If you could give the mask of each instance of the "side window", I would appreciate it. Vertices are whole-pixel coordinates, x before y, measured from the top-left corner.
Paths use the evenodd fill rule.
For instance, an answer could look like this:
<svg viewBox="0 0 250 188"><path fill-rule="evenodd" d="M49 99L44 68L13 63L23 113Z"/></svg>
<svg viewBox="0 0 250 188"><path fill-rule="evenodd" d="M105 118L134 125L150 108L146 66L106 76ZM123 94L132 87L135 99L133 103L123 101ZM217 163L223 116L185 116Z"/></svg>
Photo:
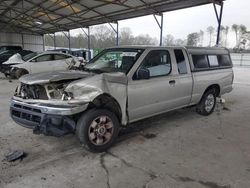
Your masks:
<svg viewBox="0 0 250 188"><path fill-rule="evenodd" d="M215 67L219 66L219 64L218 59L216 55L208 55L208 58L210 67Z"/></svg>
<svg viewBox="0 0 250 188"><path fill-rule="evenodd" d="M218 55L218 61L220 66L232 66L231 59L230 61L230 56L228 55Z"/></svg>
<svg viewBox="0 0 250 188"><path fill-rule="evenodd" d="M35 61L36 62L41 62L48 61L52 61L52 55L50 54L45 54L47 55L42 55L36 58Z"/></svg>
<svg viewBox="0 0 250 188"><path fill-rule="evenodd" d="M145 58L140 68L144 69L148 69L150 74L150 77L162 76L167 75L171 72L171 61L169 52L165 50L156 50L149 52L149 53Z"/></svg>
<svg viewBox="0 0 250 188"><path fill-rule="evenodd" d="M54 54L54 60L61 60L70 58L72 57L61 54Z"/></svg>
<svg viewBox="0 0 250 188"><path fill-rule="evenodd" d="M195 68L198 69L204 69L209 68L208 59L206 55L192 55L193 63Z"/></svg>
<svg viewBox="0 0 250 188"><path fill-rule="evenodd" d="M185 58L182 50L174 50L176 60L179 74L186 74L187 72L187 68Z"/></svg>

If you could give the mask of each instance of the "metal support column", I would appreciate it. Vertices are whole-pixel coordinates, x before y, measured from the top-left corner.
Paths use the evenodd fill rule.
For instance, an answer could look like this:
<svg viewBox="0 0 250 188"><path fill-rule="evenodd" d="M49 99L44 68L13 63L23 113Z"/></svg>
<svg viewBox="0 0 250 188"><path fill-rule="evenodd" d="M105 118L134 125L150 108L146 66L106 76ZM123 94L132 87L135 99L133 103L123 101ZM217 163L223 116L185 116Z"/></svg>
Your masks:
<svg viewBox="0 0 250 188"><path fill-rule="evenodd" d="M161 20L159 21L156 16L154 13L153 15L160 29L160 46L162 46L163 34L163 13L160 13L159 15Z"/></svg>
<svg viewBox="0 0 250 188"><path fill-rule="evenodd" d="M108 23L112 29L116 34L116 46L119 46L119 28L118 21L114 23L117 25L116 30L114 27L111 23Z"/></svg>
<svg viewBox="0 0 250 188"><path fill-rule="evenodd" d="M92 59L91 58L90 45L90 27L88 27L88 60Z"/></svg>
<svg viewBox="0 0 250 188"><path fill-rule="evenodd" d="M45 51L45 35L44 34L42 35L43 41L43 51Z"/></svg>
<svg viewBox="0 0 250 188"><path fill-rule="evenodd" d="M81 29L86 36L87 38L88 44L86 45L88 45L87 49L88 47L88 60L92 59L91 58L90 45L90 27L87 27L87 31L88 29L87 33L82 27Z"/></svg>
<svg viewBox="0 0 250 188"><path fill-rule="evenodd" d="M54 38L53 36L54 40L54 49L56 49L56 36L54 32Z"/></svg>
<svg viewBox="0 0 250 188"><path fill-rule="evenodd" d="M23 33L21 33L22 45L23 50L24 48L24 38Z"/></svg>
<svg viewBox="0 0 250 188"><path fill-rule="evenodd" d="M70 41L71 38L70 33L70 29L68 32L68 38L69 46L69 50L71 50L71 39Z"/></svg>
<svg viewBox="0 0 250 188"><path fill-rule="evenodd" d="M218 24L217 35L216 45L219 45L220 41L220 37L221 31L220 33L221 29L221 25L223 13L224 2L222 0L219 4L218 2L217 5L221 6L220 7L220 13L218 13L217 6L216 8L216 3L213 3L214 8Z"/></svg>

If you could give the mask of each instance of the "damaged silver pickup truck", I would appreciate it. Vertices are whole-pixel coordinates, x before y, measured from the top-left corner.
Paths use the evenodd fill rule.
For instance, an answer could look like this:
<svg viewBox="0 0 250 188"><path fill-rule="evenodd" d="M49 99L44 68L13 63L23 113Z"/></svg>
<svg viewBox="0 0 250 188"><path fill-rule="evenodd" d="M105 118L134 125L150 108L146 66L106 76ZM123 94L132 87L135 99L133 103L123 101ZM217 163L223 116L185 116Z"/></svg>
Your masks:
<svg viewBox="0 0 250 188"><path fill-rule="evenodd" d="M114 142L118 134L120 127L136 121L169 111L189 106L196 105L198 114L207 115L212 113L215 107L217 97L232 91L233 77L232 63L228 49L222 48L167 47L166 47L123 46L104 50L84 66L83 70L79 71L67 71L44 73L25 75L20 78L20 84L16 89L11 101L10 113L13 120L24 127L31 128L35 134L41 134L57 136L61 136L68 133L75 133L81 142L88 148L93 151L103 151L109 148Z"/></svg>

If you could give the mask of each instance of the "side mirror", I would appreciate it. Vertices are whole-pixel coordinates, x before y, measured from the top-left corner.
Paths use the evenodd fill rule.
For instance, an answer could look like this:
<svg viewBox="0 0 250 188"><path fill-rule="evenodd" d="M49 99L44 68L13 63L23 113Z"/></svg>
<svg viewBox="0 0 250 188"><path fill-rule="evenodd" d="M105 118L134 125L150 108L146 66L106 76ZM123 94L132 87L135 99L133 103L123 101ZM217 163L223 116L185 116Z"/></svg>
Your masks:
<svg viewBox="0 0 250 188"><path fill-rule="evenodd" d="M138 80L149 79L150 78L150 74L149 70L145 68L142 68L138 70L137 74L137 78Z"/></svg>

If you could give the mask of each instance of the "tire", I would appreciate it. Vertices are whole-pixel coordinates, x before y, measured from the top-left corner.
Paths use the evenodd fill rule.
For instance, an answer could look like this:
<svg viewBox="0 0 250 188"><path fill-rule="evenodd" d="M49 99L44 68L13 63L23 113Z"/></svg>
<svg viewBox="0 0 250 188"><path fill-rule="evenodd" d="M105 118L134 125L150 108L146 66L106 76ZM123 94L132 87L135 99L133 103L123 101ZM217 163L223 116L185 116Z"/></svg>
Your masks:
<svg viewBox="0 0 250 188"><path fill-rule="evenodd" d="M28 71L24 69L17 69L14 74L16 79L18 79L22 76L29 73L28 72Z"/></svg>
<svg viewBox="0 0 250 188"><path fill-rule="evenodd" d="M111 147L114 143L119 132L119 123L118 119L115 114L105 109L91 109L85 113L81 116L77 123L76 130L76 134L80 141L85 147L91 151L96 152L101 152L105 151Z"/></svg>
<svg viewBox="0 0 250 188"><path fill-rule="evenodd" d="M210 90L206 91L202 97L201 101L199 103L196 108L197 113L201 114L199 115L207 116L213 113L216 103L216 93L215 89L208 89Z"/></svg>

